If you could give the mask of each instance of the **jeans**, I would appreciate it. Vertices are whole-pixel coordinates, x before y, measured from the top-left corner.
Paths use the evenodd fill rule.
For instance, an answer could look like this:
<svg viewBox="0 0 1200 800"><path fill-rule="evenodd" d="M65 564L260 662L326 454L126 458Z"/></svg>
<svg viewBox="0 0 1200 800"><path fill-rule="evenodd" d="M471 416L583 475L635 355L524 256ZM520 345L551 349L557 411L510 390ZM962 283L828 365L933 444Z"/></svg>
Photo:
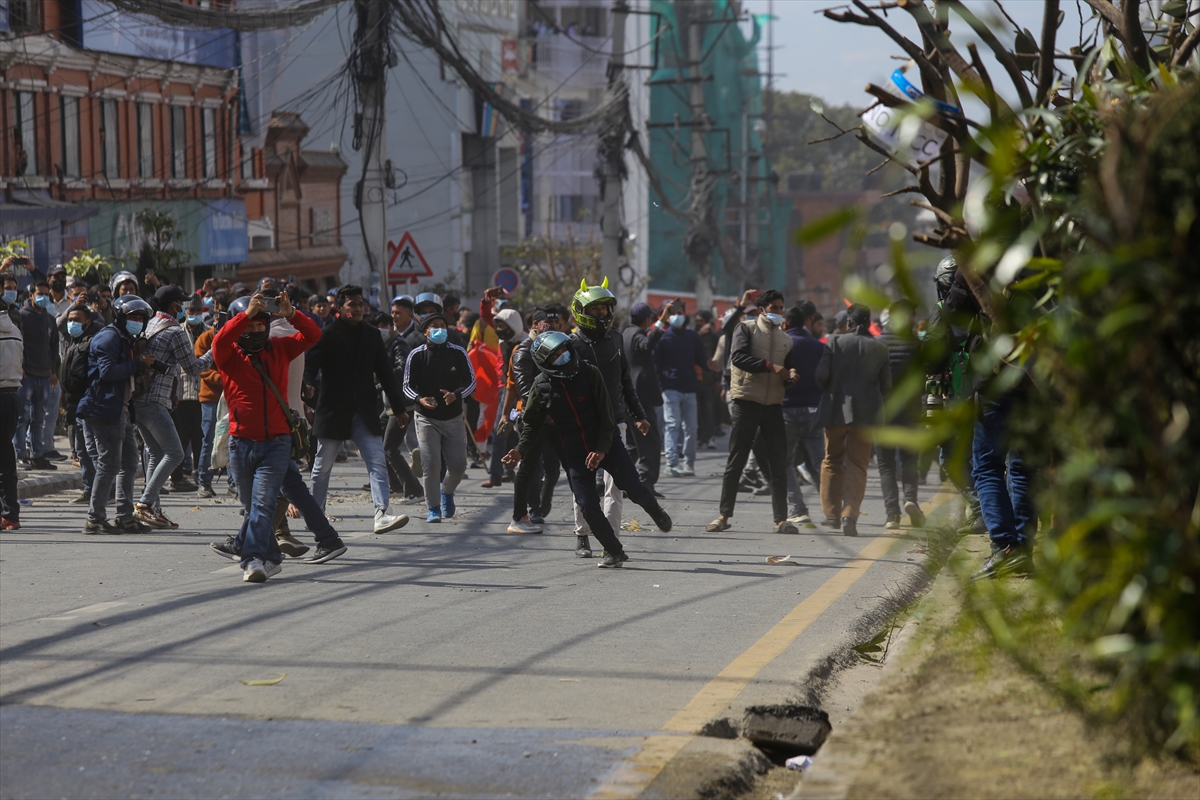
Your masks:
<svg viewBox="0 0 1200 800"><path fill-rule="evenodd" d="M56 451L54 440L55 432L59 417L62 394L62 387L61 382L57 381L50 387L45 401L43 431L43 454Z"/></svg>
<svg viewBox="0 0 1200 800"><path fill-rule="evenodd" d="M675 469L679 466L681 454L687 467L694 468L696 454L697 398L695 393L689 393L672 390L663 390L665 425L665 446L668 466Z"/></svg>
<svg viewBox="0 0 1200 800"><path fill-rule="evenodd" d="M134 426L129 418L128 411L123 408L117 422L108 422L93 418L82 418L86 435L93 441L96 453L96 475L92 486L88 516L89 521L98 522L106 519L106 505L115 481L116 487L116 519L132 519L134 507L134 481L139 465L139 451L134 432Z"/></svg>
<svg viewBox="0 0 1200 800"><path fill-rule="evenodd" d="M244 511L242 527L238 537L241 541L241 565L244 569L253 558L278 565L283 559L275 537L273 524L278 496L290 466L291 438L289 434L262 441L256 441L231 436L229 446L230 470L237 484Z"/></svg>
<svg viewBox="0 0 1200 800"><path fill-rule="evenodd" d="M657 483L660 476L663 444L662 437L663 428L662 419L662 406L647 407L655 412L647 417L651 425L650 431L644 436L637 430L636 425L632 429L632 436L637 455L636 465L641 482L653 490Z"/></svg>
<svg viewBox="0 0 1200 800"><path fill-rule="evenodd" d="M50 391L49 378L41 378L25 374L18 391L18 420L13 444L17 452L22 455L28 450L30 459L41 458L44 452L44 418L46 406Z"/></svg>
<svg viewBox="0 0 1200 800"><path fill-rule="evenodd" d="M203 435L197 481L201 486L211 488L212 473L211 460L215 439L216 415L219 401L201 402L201 423Z"/></svg>
<svg viewBox="0 0 1200 800"><path fill-rule="evenodd" d="M96 475L95 460L95 444L86 433L81 420L77 420L72 427L73 445L76 455L79 460L84 491L89 494Z"/></svg>
<svg viewBox="0 0 1200 800"><path fill-rule="evenodd" d="M505 469L501 459L515 445L510 440L511 432L503 436L494 433L492 449L488 472L490 480L495 484L501 484ZM502 418L502 413L505 402L506 389L502 388L497 395L497 404L494 414L493 431L495 431Z"/></svg>
<svg viewBox="0 0 1200 800"><path fill-rule="evenodd" d="M900 480L905 502L918 503L918 454L904 448L876 446L877 463L887 518L902 516L899 488L897 484L897 464L899 464Z"/></svg>
<svg viewBox="0 0 1200 800"><path fill-rule="evenodd" d="M161 488L176 467L182 463L184 455L174 421L168 408L152 401L135 401L134 406L135 421L149 452L146 468L146 479L140 502L153 508L158 508Z"/></svg>
<svg viewBox="0 0 1200 800"><path fill-rule="evenodd" d="M815 426L816 410L808 407L784 407L782 411L784 419L785 435L785 469L790 509L800 515L808 514L808 510L802 496L796 472L796 465L803 463L807 464L810 474L818 481L817 489L819 493L819 479L824 453L824 443L823 430Z"/></svg>
<svg viewBox="0 0 1200 800"><path fill-rule="evenodd" d="M528 454L518 463L513 490L513 520L521 520L530 512L545 517L549 513L554 489L561 475L560 457L553 439L554 431L543 429L539 437L535 439ZM536 480L540 470L542 477L541 481Z"/></svg>
<svg viewBox="0 0 1200 800"><path fill-rule="evenodd" d="M1008 422L1015 400L1011 393L995 401L982 398L974 432L973 459L973 477L983 519L987 526L993 546L1000 548L1031 544L1037 523L1031 495L1034 472L1024 464L1020 454L1006 444Z"/></svg>
<svg viewBox="0 0 1200 800"><path fill-rule="evenodd" d="M356 444L367 467L373 503L377 513L388 509L390 501L388 473L382 437L372 433L366 425L360 413L354 412L351 423L351 440ZM329 482L336 458L345 440L319 438L311 473L312 495L321 509L325 509Z"/></svg>
<svg viewBox="0 0 1200 800"><path fill-rule="evenodd" d="M0 514L4 519L19 521L19 506L17 492L16 450L11 445L17 427L18 411L18 391L9 389L0 389Z"/></svg>
<svg viewBox="0 0 1200 800"><path fill-rule="evenodd" d="M843 425L825 427L826 456L822 464L820 491L823 511L826 518L835 520L846 518L857 521L865 492L872 445L866 428Z"/></svg>
<svg viewBox="0 0 1200 800"><path fill-rule="evenodd" d="M309 531L313 533L318 546L331 546L340 539L338 534L312 496L295 462L289 460L288 467L280 491L285 502L294 505L299 510ZM245 525L243 525L237 537L236 547L240 550L245 538Z"/></svg>
<svg viewBox="0 0 1200 800"><path fill-rule="evenodd" d="M440 493L453 495L466 471L466 442L467 434L461 414L449 420L430 419L419 413L416 416L416 430L422 458L424 492L428 509L441 509ZM441 478L443 465L446 469L445 477Z"/></svg>
<svg viewBox="0 0 1200 800"><path fill-rule="evenodd" d="M176 430L184 452L184 457L180 464L172 474L173 479L182 477L183 473L197 474L203 443L202 411L198 400L180 400L174 414Z"/></svg>
<svg viewBox="0 0 1200 800"><path fill-rule="evenodd" d="M752 450L758 447L760 464L769 465L774 523L778 524L787 520L787 487L784 467L786 436L781 405L767 405L747 400L737 399L730 402L732 423L729 444L730 452L723 478L720 502L720 515L727 519L733 516L736 498L741 477Z"/></svg>
<svg viewBox="0 0 1200 800"><path fill-rule="evenodd" d="M572 455L564 454L562 460L577 507L591 532L608 554L619 554L625 552L604 509L596 485L595 472L587 468L584 455ZM620 438L614 438L613 444L599 467L605 471L605 482L615 484L618 499L623 489L629 498L651 514L657 514L661 509L653 494L639 479L635 466Z"/></svg>
<svg viewBox="0 0 1200 800"><path fill-rule="evenodd" d="M402 425L395 416L388 415L383 438L383 445L388 466L401 485L399 489L405 495L409 497L422 494L422 485L417 479L403 453L403 447L408 426Z"/></svg>

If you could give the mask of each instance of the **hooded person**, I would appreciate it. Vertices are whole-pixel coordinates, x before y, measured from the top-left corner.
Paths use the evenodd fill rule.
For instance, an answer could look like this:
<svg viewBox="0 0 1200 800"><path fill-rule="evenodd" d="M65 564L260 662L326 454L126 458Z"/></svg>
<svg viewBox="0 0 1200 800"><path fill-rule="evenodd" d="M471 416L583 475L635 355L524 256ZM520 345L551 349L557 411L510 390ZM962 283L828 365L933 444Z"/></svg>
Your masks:
<svg viewBox="0 0 1200 800"><path fill-rule="evenodd" d="M495 436L488 479L482 484L483 488L497 488L503 484L504 469L501 459L515 443L515 435L503 414L503 408L507 404L508 394L507 384L512 355L516 347L527 338L520 312L513 307L506 307L496 312L492 320L492 325L499 340L500 356L500 367L498 379L499 391L493 421Z"/></svg>

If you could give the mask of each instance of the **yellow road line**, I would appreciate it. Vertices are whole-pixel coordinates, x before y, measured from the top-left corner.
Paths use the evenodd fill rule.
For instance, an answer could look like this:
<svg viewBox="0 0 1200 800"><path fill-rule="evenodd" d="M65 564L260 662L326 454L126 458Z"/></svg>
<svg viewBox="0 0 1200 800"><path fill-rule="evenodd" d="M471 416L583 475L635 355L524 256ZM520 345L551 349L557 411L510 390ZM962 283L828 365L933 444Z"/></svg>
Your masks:
<svg viewBox="0 0 1200 800"><path fill-rule="evenodd" d="M590 800L632 800L640 795L668 764L692 739L696 731L724 710L761 670L782 652L837 599L862 577L873 563L883 556L899 540L886 536L871 539L850 562L799 604L755 643L710 681L677 713L663 727L664 733L648 737L637 752L618 766L611 777L590 795ZM949 492L939 492L927 506L926 513L931 513L954 495Z"/></svg>

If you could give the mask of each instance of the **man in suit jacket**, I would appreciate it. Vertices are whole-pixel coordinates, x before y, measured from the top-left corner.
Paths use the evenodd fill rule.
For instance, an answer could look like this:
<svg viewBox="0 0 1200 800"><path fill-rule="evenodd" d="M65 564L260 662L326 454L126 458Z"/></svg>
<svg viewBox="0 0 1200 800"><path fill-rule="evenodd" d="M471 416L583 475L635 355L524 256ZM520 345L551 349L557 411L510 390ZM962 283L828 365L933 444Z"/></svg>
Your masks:
<svg viewBox="0 0 1200 800"><path fill-rule="evenodd" d="M363 316L369 307L364 301L362 287L348 284L338 290L336 298L337 319L326 324L316 345L307 353L304 373L305 393L310 400L315 394L314 434L317 439L317 447L311 476L313 497L324 510L330 476L337 455L346 439L354 439L367 466L375 512L374 533L381 533L397 529L408 522L407 515L389 515L389 479L382 438L381 403L375 385L381 385L393 409L405 409L405 401L381 336L375 325L363 324ZM315 389L318 372L320 376L319 391Z"/></svg>
<svg viewBox="0 0 1200 800"><path fill-rule="evenodd" d="M816 423L825 429L826 454L822 466L820 484L821 500L827 526L842 530L846 536L857 536L856 524L865 490L872 443L865 429L880 422L884 397L892 389L888 348L869 333L870 311L865 305L855 304L848 309L849 328L846 333L830 337L827 348L817 367L816 379L822 390Z"/></svg>
<svg viewBox="0 0 1200 800"><path fill-rule="evenodd" d="M644 435L634 428L633 436L637 451L637 469L641 482L653 491L660 475L661 465L663 425L663 396L658 379L654 353L666 327L666 318L671 313L668 305L657 318L649 304L637 303L630 309L630 325L623 332L625 348L635 389L650 421L650 430Z"/></svg>

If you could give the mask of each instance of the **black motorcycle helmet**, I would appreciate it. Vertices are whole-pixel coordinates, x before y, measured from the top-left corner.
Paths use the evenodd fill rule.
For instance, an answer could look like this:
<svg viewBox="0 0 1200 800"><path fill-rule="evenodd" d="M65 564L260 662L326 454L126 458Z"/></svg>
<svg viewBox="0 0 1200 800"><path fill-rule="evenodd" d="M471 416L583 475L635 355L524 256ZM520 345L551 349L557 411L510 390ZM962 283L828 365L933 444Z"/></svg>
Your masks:
<svg viewBox="0 0 1200 800"><path fill-rule="evenodd" d="M551 377L562 379L569 379L577 374L579 367L579 358L575 352L572 340L567 334L556 331L550 331L538 335L532 343L530 352L535 364L541 372Z"/></svg>

